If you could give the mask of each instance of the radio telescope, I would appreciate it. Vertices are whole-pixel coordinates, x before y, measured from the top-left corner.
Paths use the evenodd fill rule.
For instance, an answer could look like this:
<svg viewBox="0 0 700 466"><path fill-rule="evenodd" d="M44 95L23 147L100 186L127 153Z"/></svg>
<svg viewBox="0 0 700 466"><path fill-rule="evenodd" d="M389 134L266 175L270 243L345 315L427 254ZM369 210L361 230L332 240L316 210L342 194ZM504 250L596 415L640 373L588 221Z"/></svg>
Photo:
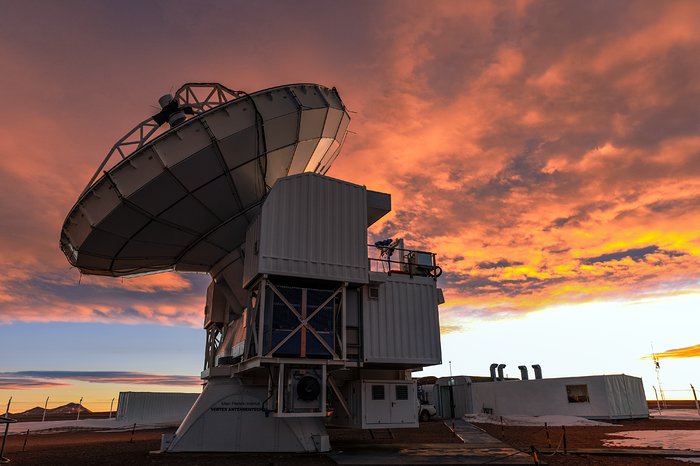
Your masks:
<svg viewBox="0 0 700 466"><path fill-rule="evenodd" d="M69 262L85 274L125 277L168 271L208 273L213 279L207 291L204 325L206 332L204 390L175 434L163 438L162 451L265 451L284 452L327 451L330 447L324 425L335 424L362 428L417 427L416 390L410 371L441 362L438 305L444 301L435 280L440 270L432 253L404 248L402 239L367 246L367 228L391 210L390 195L324 176L340 151L350 118L336 90L313 84L285 85L249 94L212 83L189 83L159 100L162 110L135 127L114 145L68 214L62 229L60 245Z"/></svg>

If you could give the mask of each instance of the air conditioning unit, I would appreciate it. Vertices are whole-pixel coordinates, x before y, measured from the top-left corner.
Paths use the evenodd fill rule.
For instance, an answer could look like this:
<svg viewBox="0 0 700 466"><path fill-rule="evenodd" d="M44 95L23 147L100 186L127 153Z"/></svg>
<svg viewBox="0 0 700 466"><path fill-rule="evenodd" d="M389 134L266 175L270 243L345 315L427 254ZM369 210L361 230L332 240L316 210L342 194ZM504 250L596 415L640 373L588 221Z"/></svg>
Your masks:
<svg viewBox="0 0 700 466"><path fill-rule="evenodd" d="M282 386L284 391L281 402L276 415L295 417L314 416L326 416L326 393L325 366L304 366L280 367L283 382Z"/></svg>

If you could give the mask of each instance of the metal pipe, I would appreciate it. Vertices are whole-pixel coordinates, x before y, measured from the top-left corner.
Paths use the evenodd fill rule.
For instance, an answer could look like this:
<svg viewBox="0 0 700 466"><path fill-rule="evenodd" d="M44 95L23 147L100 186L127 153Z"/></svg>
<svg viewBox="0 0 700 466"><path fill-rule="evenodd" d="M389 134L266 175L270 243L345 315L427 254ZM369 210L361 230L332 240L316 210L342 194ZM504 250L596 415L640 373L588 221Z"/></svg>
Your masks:
<svg viewBox="0 0 700 466"><path fill-rule="evenodd" d="M506 366L506 364L499 364L497 368L498 374L498 380L504 380L504 369Z"/></svg>
<svg viewBox="0 0 700 466"><path fill-rule="evenodd" d="M535 377L535 379L542 379L542 373L541 366L538 364L533 364L532 367L534 371Z"/></svg>
<svg viewBox="0 0 700 466"><path fill-rule="evenodd" d="M490 365L490 375L492 380L495 381L497 380L496 371L497 366L498 368L498 364L496 363L494 363Z"/></svg>
<svg viewBox="0 0 700 466"><path fill-rule="evenodd" d="M518 368L521 372L521 379L523 380L527 380L529 379L527 366L523 365L518 366Z"/></svg>

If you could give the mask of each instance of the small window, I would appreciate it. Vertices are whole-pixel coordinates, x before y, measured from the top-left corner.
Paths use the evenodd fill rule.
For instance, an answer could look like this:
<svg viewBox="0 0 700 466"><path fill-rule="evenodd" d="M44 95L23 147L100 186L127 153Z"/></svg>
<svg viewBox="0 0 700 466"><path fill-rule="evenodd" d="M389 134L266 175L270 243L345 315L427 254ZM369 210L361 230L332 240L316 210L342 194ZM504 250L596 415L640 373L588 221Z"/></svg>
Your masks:
<svg viewBox="0 0 700 466"><path fill-rule="evenodd" d="M588 389L587 385L567 385L566 390L569 403L575 403L590 402L588 393Z"/></svg>
<svg viewBox="0 0 700 466"><path fill-rule="evenodd" d="M372 400L384 400L385 398L385 389L384 385L372 385Z"/></svg>
<svg viewBox="0 0 700 466"><path fill-rule="evenodd" d="M408 386L406 385L395 385L395 388L396 400L408 400Z"/></svg>
<svg viewBox="0 0 700 466"><path fill-rule="evenodd" d="M368 290L369 290L369 298L372 299L378 299L379 297L379 287L374 286L370 286Z"/></svg>

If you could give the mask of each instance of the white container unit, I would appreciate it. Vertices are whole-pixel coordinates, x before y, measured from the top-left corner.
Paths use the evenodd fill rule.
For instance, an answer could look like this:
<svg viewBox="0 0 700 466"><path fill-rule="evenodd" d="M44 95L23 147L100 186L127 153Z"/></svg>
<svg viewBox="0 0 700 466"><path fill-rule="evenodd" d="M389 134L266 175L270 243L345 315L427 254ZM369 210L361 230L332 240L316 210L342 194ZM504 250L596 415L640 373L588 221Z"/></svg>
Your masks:
<svg viewBox="0 0 700 466"><path fill-rule="evenodd" d="M471 390L473 401L473 409L480 413L485 408L497 415L569 415L595 419L645 418L649 416L641 378L624 375L604 375L576 377L472 383Z"/></svg>
<svg viewBox="0 0 700 466"><path fill-rule="evenodd" d="M441 354L438 306L438 292L433 277L412 276L395 273L389 274L370 271L370 284L363 288L362 326L363 330L362 354L365 363L396 364L414 367L441 364Z"/></svg>
<svg viewBox="0 0 700 466"><path fill-rule="evenodd" d="M258 274L281 275L361 284L368 282L368 266L366 242L367 220L367 190L362 186L310 173L306 173L280 179L273 187L264 203L258 220L247 230L244 286L248 285Z"/></svg>
<svg viewBox="0 0 700 466"><path fill-rule="evenodd" d="M437 382L439 389L439 414L443 417L449 417L450 391L455 405L455 416L459 417L465 414L489 413L495 415L521 415L526 416L565 415L604 420L638 418L647 418L649 414L641 378L621 374L522 380L511 380L484 382L472 382L470 378L461 376L439 378ZM454 383L450 385L450 379L454 379Z"/></svg>

